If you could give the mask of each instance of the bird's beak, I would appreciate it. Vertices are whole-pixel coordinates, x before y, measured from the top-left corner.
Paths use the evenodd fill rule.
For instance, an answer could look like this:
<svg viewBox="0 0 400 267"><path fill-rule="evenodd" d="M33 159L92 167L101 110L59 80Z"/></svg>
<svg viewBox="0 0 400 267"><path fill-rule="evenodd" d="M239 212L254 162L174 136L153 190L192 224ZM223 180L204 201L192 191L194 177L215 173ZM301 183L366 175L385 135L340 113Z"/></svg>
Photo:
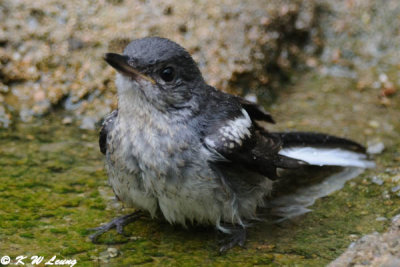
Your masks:
<svg viewBox="0 0 400 267"><path fill-rule="evenodd" d="M104 56L104 60L115 69L123 74L130 76L134 78L141 78L146 80L154 84L156 83L155 80L148 76L140 72L130 65L129 66L128 60L129 62L129 57L127 56L114 53L106 53Z"/></svg>

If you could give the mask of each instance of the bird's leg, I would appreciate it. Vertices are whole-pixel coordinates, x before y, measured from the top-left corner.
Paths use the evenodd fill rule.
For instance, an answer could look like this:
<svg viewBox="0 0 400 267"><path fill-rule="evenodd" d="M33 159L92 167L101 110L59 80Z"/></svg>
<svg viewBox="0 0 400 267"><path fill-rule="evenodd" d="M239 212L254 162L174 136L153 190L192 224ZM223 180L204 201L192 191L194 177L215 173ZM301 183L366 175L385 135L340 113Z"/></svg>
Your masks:
<svg viewBox="0 0 400 267"><path fill-rule="evenodd" d="M220 243L222 245L219 250L220 253L223 253L229 250L238 244L240 247L244 247L246 240L247 235L247 231L245 227L241 226L236 226L238 227L233 227L230 229L230 233L224 233L228 235L230 235L229 236L221 240Z"/></svg>
<svg viewBox="0 0 400 267"><path fill-rule="evenodd" d="M133 213L119 217L114 219L108 223L99 227L90 229L88 229L92 231L96 231L95 233L89 236L90 240L95 244L98 244L98 238L104 233L110 230L111 229L116 228L116 231L120 234L126 236L126 235L123 230L124 226L130 223L135 221L137 219L142 216L141 211L135 211Z"/></svg>

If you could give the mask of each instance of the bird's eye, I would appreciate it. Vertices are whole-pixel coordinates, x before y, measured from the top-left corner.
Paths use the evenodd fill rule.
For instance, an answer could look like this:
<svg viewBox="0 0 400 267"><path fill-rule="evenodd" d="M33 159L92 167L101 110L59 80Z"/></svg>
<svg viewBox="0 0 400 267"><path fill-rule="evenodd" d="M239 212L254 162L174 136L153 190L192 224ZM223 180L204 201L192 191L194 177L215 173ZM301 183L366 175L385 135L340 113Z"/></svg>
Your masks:
<svg viewBox="0 0 400 267"><path fill-rule="evenodd" d="M166 67L160 71L160 77L166 82L170 82L174 80L175 76L175 72L174 68L170 67Z"/></svg>

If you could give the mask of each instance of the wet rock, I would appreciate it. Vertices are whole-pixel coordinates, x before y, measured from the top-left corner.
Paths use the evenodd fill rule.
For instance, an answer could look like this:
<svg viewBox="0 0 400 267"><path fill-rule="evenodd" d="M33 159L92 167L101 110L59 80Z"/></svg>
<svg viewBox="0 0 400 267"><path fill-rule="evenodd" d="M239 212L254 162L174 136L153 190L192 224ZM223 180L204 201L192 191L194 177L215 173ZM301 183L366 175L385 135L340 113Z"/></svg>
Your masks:
<svg viewBox="0 0 400 267"><path fill-rule="evenodd" d="M121 52L123 47L132 39L155 35L171 38L181 44L189 50L197 61L207 81L213 85L230 92L246 94L251 91L259 93L277 86L287 73L294 69L306 54L315 55L322 43L318 24L318 5L313 1L255 1L248 5L239 0L223 0L217 5L209 0L183 2L174 0L162 1L158 0L137 2L133 9L129 1L107 1L93 3L78 1L17 1L6 0L1 3L3 13L7 11L7 16L0 16L0 59L2 66L0 73L0 93L7 103L11 103L10 92L19 91L13 98L12 104L22 120L27 121L37 115L44 115L55 106L60 107L69 98L72 104L78 104L73 111L78 117L101 113L98 117L104 116L103 107L111 108L112 104L108 99L115 97L114 72L101 58L106 51ZM91 101L90 96L98 90L97 102ZM32 93L32 84L38 84L37 92ZM89 124L85 121L84 128L93 128Z"/></svg>
<svg viewBox="0 0 400 267"><path fill-rule="evenodd" d="M389 231L383 234L375 233L365 236L350 245L346 252L345 252L337 259L328 265L329 267L357 266L365 265L372 266L400 266L400 215L396 215L392 220L392 225Z"/></svg>
<svg viewBox="0 0 400 267"><path fill-rule="evenodd" d="M389 109L397 105L393 98L397 93L400 83L398 76L398 63L400 59L400 36L398 32L398 15L400 11L399 1L392 0L386 1L384 6L378 2L369 0L363 1L347 1L343 2L324 0L319 3L324 6L320 22L325 38L319 71L325 75L337 77L346 77L356 81L356 89L365 92L371 90L376 91L376 104ZM374 134L373 129L365 129L365 134L370 135ZM369 126L379 130L379 125L373 124Z"/></svg>

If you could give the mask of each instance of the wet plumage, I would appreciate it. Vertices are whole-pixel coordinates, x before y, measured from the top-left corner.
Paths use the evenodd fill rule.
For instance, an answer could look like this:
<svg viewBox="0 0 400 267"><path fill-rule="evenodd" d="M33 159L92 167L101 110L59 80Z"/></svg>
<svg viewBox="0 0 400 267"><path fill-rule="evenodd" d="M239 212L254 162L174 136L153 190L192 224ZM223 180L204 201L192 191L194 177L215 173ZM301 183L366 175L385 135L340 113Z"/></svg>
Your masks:
<svg viewBox="0 0 400 267"><path fill-rule="evenodd" d="M196 64L187 52L177 44L166 39L153 37L136 40L129 44L122 55L108 53L104 59L118 71L116 82L118 90L118 109L105 118L100 134L100 151L106 155L106 164L110 183L117 197L126 204L147 211L152 215L161 214L167 221L184 225L189 222L195 222L215 225L222 232L231 232L224 225L228 224L239 226L243 229L226 249L235 244L244 244L246 222L257 217L257 208L265 205L265 198L272 190L273 180L278 179L277 168L294 169L313 162L304 161L301 157L291 157L287 154L290 147L292 155L297 148L310 147L314 149L325 148L339 148L347 153L357 155L350 164L365 163L363 147L352 141L323 134L309 133L271 133L259 125L259 121L274 123L272 116L259 106L242 98L222 92L206 84Z"/></svg>

